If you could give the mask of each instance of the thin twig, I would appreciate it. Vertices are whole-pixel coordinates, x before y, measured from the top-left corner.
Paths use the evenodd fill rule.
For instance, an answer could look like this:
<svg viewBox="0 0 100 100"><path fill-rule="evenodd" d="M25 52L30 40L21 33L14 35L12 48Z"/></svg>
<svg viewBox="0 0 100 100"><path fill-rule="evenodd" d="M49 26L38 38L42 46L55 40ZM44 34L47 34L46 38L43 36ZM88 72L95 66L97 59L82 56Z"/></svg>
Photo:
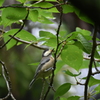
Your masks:
<svg viewBox="0 0 100 100"><path fill-rule="evenodd" d="M90 58L88 57L84 57L85 60L90 60ZM99 62L100 62L100 59L94 59L94 61Z"/></svg>
<svg viewBox="0 0 100 100"><path fill-rule="evenodd" d="M0 61L0 62L2 66L2 73L6 83L8 91L8 93L5 97L1 98L0 99L3 100L7 99L9 96L14 100L16 100L12 93L11 81L10 80L9 73L6 66L5 66L4 62Z"/></svg>
<svg viewBox="0 0 100 100"><path fill-rule="evenodd" d="M17 35L23 28L28 17L29 13L29 8L26 16L24 20L23 19L23 24L17 32L5 43L1 46L0 45L0 49L1 49L8 44L11 40L12 38L13 40L13 37Z"/></svg>
<svg viewBox="0 0 100 100"><path fill-rule="evenodd" d="M58 27L56 37L57 37L56 41L57 41L56 51L55 49L54 58L55 58L54 67L53 66L54 70L52 72L51 81L50 82L50 86L49 86L47 91L46 92L45 96L44 96L43 100L46 100L46 98L50 90L53 83L54 77L54 72L56 68L57 56L57 54L59 46L59 34L62 22L62 16L63 14L62 9L61 7L60 20Z"/></svg>
<svg viewBox="0 0 100 100"><path fill-rule="evenodd" d="M96 42L97 30L97 26L95 24L95 29L93 35L93 44L91 54L91 59L90 60L88 73L87 78L85 84L84 96L84 100L88 100L88 94L87 96L88 92L87 89L88 91L88 85L92 72L92 67L94 60L94 56L96 48L97 44L96 46Z"/></svg>

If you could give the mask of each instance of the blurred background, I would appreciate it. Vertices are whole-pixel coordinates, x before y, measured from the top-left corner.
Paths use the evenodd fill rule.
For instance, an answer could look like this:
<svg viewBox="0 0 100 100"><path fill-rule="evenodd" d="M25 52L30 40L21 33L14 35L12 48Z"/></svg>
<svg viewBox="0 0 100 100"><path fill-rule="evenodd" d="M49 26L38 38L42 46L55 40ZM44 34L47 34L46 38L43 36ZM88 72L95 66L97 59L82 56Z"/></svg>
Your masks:
<svg viewBox="0 0 100 100"><path fill-rule="evenodd" d="M37 80L30 91L28 88L29 84L33 77L36 69L37 65L31 65L31 63L36 63L40 61L41 60L41 56L43 51L33 47L29 46L29 47L25 49L26 44L25 46L24 44L22 45L16 46L7 51L5 46L2 50L0 48L0 58L5 64L9 72L10 78L11 78L12 90L14 95L17 100L38 100L40 97L41 92L42 88L42 80ZM66 31L66 35L67 34L75 30L76 27L81 27L79 28L86 29L91 31L93 30L92 26L86 23L81 20L73 13L63 14L63 24L61 28L62 29ZM50 31L55 34L56 33L55 29L57 29L59 20L59 14L54 13L53 15L55 16L54 23L55 24L42 24L38 22L32 22L28 21L26 22L26 26L23 28L25 29L33 34L38 37L39 36L38 34L40 30L45 30ZM62 71L62 70L67 67L65 65L58 73L60 74L55 76L54 83L55 90L56 89L62 84L65 82L71 81L74 79L69 79L71 78L66 75L66 77ZM8 93L5 81L2 75L1 66L0 64L0 98L4 97ZM5 5L7 5L19 3L15 0L5 0L4 6ZM72 94L77 94L78 90L77 91L75 87L73 87L69 93L65 95L66 97ZM53 98L53 94L54 94L52 90L51 90L48 96L47 100L52 100ZM20 26L16 24L13 24L11 27L15 29L15 28L19 28ZM0 45L4 44L3 43L3 39L1 42L0 40ZM5 30L7 30L6 31L10 29L8 26ZM48 84L45 89L46 92L48 86ZM1 30L2 28L2 26L0 26ZM84 95L80 93L79 95ZM11 98L8 99L11 100Z"/></svg>

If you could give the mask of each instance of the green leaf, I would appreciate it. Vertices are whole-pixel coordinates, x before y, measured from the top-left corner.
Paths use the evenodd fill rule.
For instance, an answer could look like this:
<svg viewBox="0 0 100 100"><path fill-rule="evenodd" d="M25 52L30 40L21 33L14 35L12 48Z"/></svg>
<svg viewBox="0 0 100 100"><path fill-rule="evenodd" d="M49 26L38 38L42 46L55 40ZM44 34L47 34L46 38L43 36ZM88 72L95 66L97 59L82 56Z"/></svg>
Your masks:
<svg viewBox="0 0 100 100"><path fill-rule="evenodd" d="M22 30L15 36L23 40L28 41L36 41L37 40L36 37L27 31L26 30ZM19 29L13 29L5 33L4 34L3 36L5 37L6 36L13 35L17 32L18 32Z"/></svg>
<svg viewBox="0 0 100 100"><path fill-rule="evenodd" d="M54 97L56 100L56 98L61 96L68 92L71 87L71 84L70 83L66 83L62 85L57 89L57 90Z"/></svg>
<svg viewBox="0 0 100 100"><path fill-rule="evenodd" d="M66 100L66 98L62 97L60 97L60 100Z"/></svg>
<svg viewBox="0 0 100 100"><path fill-rule="evenodd" d="M62 5L63 10L63 14L64 12L65 14L74 12L74 10L73 6L69 5Z"/></svg>
<svg viewBox="0 0 100 100"><path fill-rule="evenodd" d="M56 17L54 17L52 12L50 12L40 9L38 9L39 15L45 16L45 17L50 19L54 19Z"/></svg>
<svg viewBox="0 0 100 100"><path fill-rule="evenodd" d="M66 71L65 69L64 72L68 75L72 76L73 77L79 76L81 73L81 72L77 74L74 74L68 70Z"/></svg>
<svg viewBox="0 0 100 100"><path fill-rule="evenodd" d="M67 48L62 51L61 56L62 60L68 65L71 67L75 68L73 69L79 70L82 64L83 60L83 55L82 50L77 47L78 46L72 45L68 45Z"/></svg>
<svg viewBox="0 0 100 100"><path fill-rule="evenodd" d="M95 78L91 76L89 82L89 86L94 86L92 85L100 84L100 80L96 79Z"/></svg>
<svg viewBox="0 0 100 100"><path fill-rule="evenodd" d="M87 30L79 28L80 27L76 27L76 32L78 32L84 36L87 40L92 40L91 32Z"/></svg>
<svg viewBox="0 0 100 100"><path fill-rule="evenodd" d="M42 16L42 15L38 17L38 21L41 23L49 24L53 24L53 22L44 16Z"/></svg>
<svg viewBox="0 0 100 100"><path fill-rule="evenodd" d="M78 36L77 36L79 40L83 46L86 51L86 52L90 54L92 49L92 47L91 43L87 40L85 38L82 34L78 34Z"/></svg>
<svg viewBox="0 0 100 100"><path fill-rule="evenodd" d="M96 94L100 93L100 84L95 88Z"/></svg>
<svg viewBox="0 0 100 100"><path fill-rule="evenodd" d="M5 0L0 0L0 6L2 6Z"/></svg>
<svg viewBox="0 0 100 100"><path fill-rule="evenodd" d="M49 32L45 31L40 31L39 34L40 37L50 38L51 37L57 37L55 35Z"/></svg>
<svg viewBox="0 0 100 100"><path fill-rule="evenodd" d="M27 13L26 9L24 8L19 8L7 7L9 8L4 8L4 10L2 12L2 17L1 15L3 25L6 27L7 26L14 22L18 21L25 18L25 17ZM21 6L19 5L14 5L17 6ZM13 4L12 6L14 6Z"/></svg>
<svg viewBox="0 0 100 100"><path fill-rule="evenodd" d="M74 6L74 10L77 16L82 20L90 24L94 25L93 21L80 10L75 7Z"/></svg>
<svg viewBox="0 0 100 100"><path fill-rule="evenodd" d="M79 100L80 97L78 96L72 96L66 99L67 100L73 100L74 97L74 100Z"/></svg>
<svg viewBox="0 0 100 100"><path fill-rule="evenodd" d="M15 36L23 40L28 41L36 41L35 35L34 37L31 33L27 32L29 31L22 30ZM6 43L8 41L10 37L9 36L9 35L13 35L17 32L18 32L19 29L13 29L3 34L4 40ZM6 46L7 46L7 50L8 50L16 44L16 40L12 39Z"/></svg>
<svg viewBox="0 0 100 100"><path fill-rule="evenodd" d="M35 7L41 7L46 8L50 8L50 9L46 9L44 10L50 12L54 13L58 13L59 12L56 7L51 8L50 7L54 6L54 5L48 2L39 2L41 3L36 3L32 5Z"/></svg>
<svg viewBox="0 0 100 100"><path fill-rule="evenodd" d="M52 37L48 39L44 44L45 45L50 46L48 47L56 48L57 44L56 38L57 37L53 38Z"/></svg>
<svg viewBox="0 0 100 100"><path fill-rule="evenodd" d="M56 70L54 71L56 75L56 73L66 64L61 60L58 60L56 64Z"/></svg>
<svg viewBox="0 0 100 100"><path fill-rule="evenodd" d="M6 45L7 49L8 50L14 46L15 44L16 46L17 41L13 39L11 39L10 42L9 41ZM4 38L5 43L6 42L11 38L7 36L5 37Z"/></svg>
<svg viewBox="0 0 100 100"><path fill-rule="evenodd" d="M34 22L38 21L38 11L37 10L33 10L33 9L29 11L29 18Z"/></svg>
<svg viewBox="0 0 100 100"><path fill-rule="evenodd" d="M27 1L25 0L15 0L20 2L22 3L25 3Z"/></svg>

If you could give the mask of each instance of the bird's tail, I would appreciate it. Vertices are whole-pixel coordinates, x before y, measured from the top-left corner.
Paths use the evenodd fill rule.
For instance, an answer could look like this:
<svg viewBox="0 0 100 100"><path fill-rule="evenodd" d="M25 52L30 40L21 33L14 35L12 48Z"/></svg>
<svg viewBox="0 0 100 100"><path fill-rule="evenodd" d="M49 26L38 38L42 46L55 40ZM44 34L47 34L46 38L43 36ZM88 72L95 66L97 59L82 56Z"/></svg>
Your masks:
<svg viewBox="0 0 100 100"><path fill-rule="evenodd" d="M29 89L31 89L31 88L34 83L36 79L35 77L34 80L33 78L29 85Z"/></svg>

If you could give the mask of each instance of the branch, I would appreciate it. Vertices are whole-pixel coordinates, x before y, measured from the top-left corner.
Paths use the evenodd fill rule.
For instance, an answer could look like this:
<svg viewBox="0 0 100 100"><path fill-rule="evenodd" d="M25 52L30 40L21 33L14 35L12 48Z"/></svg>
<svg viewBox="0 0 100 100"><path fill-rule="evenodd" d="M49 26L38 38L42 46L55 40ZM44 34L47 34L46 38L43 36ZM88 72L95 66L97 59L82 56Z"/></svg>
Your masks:
<svg viewBox="0 0 100 100"><path fill-rule="evenodd" d="M0 49L1 49L8 44L11 40L12 38L13 40L13 37L17 35L23 28L28 17L29 13L29 9L28 8L28 12L24 20L23 19L23 24L17 32L5 43L1 46L0 45Z"/></svg>
<svg viewBox="0 0 100 100"><path fill-rule="evenodd" d="M59 46L59 34L62 22L62 14L63 16L62 8L60 8L61 12L60 13L60 20L57 31L56 35L57 39L56 38L57 44L56 49L54 55L54 60L55 58L54 64L54 68L53 66L54 70L52 72L51 81L50 82L50 86L49 86L47 91L46 92L45 96L44 96L43 100L46 100L46 98L50 90L53 83L54 77L54 72L56 68L57 56L57 54Z"/></svg>
<svg viewBox="0 0 100 100"><path fill-rule="evenodd" d="M5 62L0 61L0 62L2 66L2 73L6 83L8 89L8 93L4 98L0 98L0 100L4 100L8 98L9 96L14 100L16 100L12 93L11 81L9 75L9 73L4 63Z"/></svg>
<svg viewBox="0 0 100 100"><path fill-rule="evenodd" d="M86 57L83 58L86 60L90 60L92 58ZM94 61L99 62L100 62L100 59L94 59Z"/></svg>
<svg viewBox="0 0 100 100"><path fill-rule="evenodd" d="M29 43L31 47L32 46L36 48L44 50L48 48L40 46L37 46L35 43L23 40L22 40L19 38L15 37L11 35L8 35L17 41L18 42L25 43L23 44L28 44L29 46Z"/></svg>
<svg viewBox="0 0 100 100"><path fill-rule="evenodd" d="M96 42L97 30L97 26L95 24L95 29L93 35L93 44L91 53L91 57L90 60L88 73L87 78L85 84L84 96L84 100L88 100L87 94L89 94L87 92L88 88L88 84L91 76L92 74L92 67L94 60L94 56L96 48L97 44L96 46Z"/></svg>
<svg viewBox="0 0 100 100"><path fill-rule="evenodd" d="M38 8L46 10L53 9L51 8L62 6L60 5L65 5L65 3L59 3L61 4L57 4L53 6L47 8L43 7L35 7L23 6L18 6L6 5L0 7L0 9L5 8L11 7L14 8L24 8L33 9ZM56 3L58 3L57 1Z"/></svg>

